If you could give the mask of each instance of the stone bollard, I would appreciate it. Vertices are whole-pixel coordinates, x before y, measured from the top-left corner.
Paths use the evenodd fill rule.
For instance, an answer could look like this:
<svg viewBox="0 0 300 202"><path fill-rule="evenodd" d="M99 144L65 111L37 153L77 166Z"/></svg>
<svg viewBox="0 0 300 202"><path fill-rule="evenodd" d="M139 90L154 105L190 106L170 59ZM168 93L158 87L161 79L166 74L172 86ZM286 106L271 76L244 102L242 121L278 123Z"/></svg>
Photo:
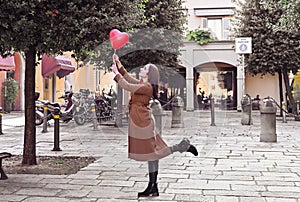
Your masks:
<svg viewBox="0 0 300 202"><path fill-rule="evenodd" d="M242 111L242 115L241 124L244 125L251 125L253 124L252 115L252 108L251 97L248 95L244 95L241 101Z"/></svg>
<svg viewBox="0 0 300 202"><path fill-rule="evenodd" d="M287 123L286 114L286 110L287 108L285 102L282 102L282 112L283 118L282 122L285 123Z"/></svg>
<svg viewBox="0 0 300 202"><path fill-rule="evenodd" d="M159 101L155 99L156 100L151 100L150 102L150 106L152 110L152 113L154 117L155 121L155 126L156 126L155 130L161 135L162 135L162 120L163 112L162 107Z"/></svg>
<svg viewBox="0 0 300 202"><path fill-rule="evenodd" d="M264 102L260 109L261 119L261 125L260 142L277 142L276 125L276 113L277 109L272 100L268 98L267 98Z"/></svg>
<svg viewBox="0 0 300 202"><path fill-rule="evenodd" d="M0 107L0 135L3 135L2 128L2 118L3 112L2 111L2 107Z"/></svg>
<svg viewBox="0 0 300 202"><path fill-rule="evenodd" d="M171 128L180 128L184 127L183 124L183 111L184 103L181 97L177 96L176 96L172 102L172 115Z"/></svg>
<svg viewBox="0 0 300 202"><path fill-rule="evenodd" d="M60 131L59 124L60 114L60 110L59 108L55 108L54 113L54 147L52 151L61 151L60 147L59 146L59 129Z"/></svg>

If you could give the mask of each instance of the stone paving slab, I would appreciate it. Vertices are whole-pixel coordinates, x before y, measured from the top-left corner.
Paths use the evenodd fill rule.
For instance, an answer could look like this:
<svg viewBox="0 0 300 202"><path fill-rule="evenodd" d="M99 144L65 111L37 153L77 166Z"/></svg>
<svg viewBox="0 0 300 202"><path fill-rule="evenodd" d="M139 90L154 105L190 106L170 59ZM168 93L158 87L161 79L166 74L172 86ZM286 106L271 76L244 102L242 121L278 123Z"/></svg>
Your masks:
<svg viewBox="0 0 300 202"><path fill-rule="evenodd" d="M282 123L281 118L277 117L277 129L278 143L259 142L260 130L260 117L257 111L253 111L253 125L240 125L241 112L216 111L216 126L210 126L210 111L196 111L194 112L184 112L184 128L171 128L171 115L163 117L163 137L168 144L176 144L184 137L188 137L193 144L199 149L199 156L195 157L186 153L175 153L161 160L158 179L160 193L159 197L137 199L137 192L142 191L147 184L147 164L143 162L136 162L127 158L127 127L117 128L107 125L98 126L97 130L93 130L92 125L76 126L73 122L61 126L60 131L61 138L60 145L62 151L58 152L51 151L53 147L53 128L49 127L47 133L41 133L42 127L37 127L37 155L70 156L94 156L97 160L77 173L69 175L40 175L10 174L8 180L0 181L0 201L20 201L24 202L41 201L113 201L168 201L242 202L300 202L300 138L299 134L300 122L288 120L288 123ZM0 136L1 150L10 152L14 154L21 154L23 147L23 128L18 126L3 128L4 135ZM7 119L5 123L10 124L21 117L16 116Z"/></svg>

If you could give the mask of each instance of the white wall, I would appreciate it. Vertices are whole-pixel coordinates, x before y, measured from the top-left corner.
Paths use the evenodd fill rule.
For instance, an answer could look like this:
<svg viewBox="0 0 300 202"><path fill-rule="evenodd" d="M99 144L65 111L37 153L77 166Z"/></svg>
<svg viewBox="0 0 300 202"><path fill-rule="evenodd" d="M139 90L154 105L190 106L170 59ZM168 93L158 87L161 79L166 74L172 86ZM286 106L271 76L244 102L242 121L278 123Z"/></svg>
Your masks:
<svg viewBox="0 0 300 202"><path fill-rule="evenodd" d="M184 5L189 8L211 8L211 7L215 8L215 7L219 8L226 7L235 6L232 2L232 0L186 0L186 1Z"/></svg>
<svg viewBox="0 0 300 202"><path fill-rule="evenodd" d="M180 59L183 66L190 66L195 67L202 64L212 62L221 62L225 63L230 64L235 67L238 63L238 55L234 52L233 45L234 45L232 41L228 41L226 42L213 42L206 45L200 46L197 43L193 42L186 42L184 43L184 47L182 47L180 51L182 55L181 55Z"/></svg>
<svg viewBox="0 0 300 202"><path fill-rule="evenodd" d="M187 9L188 18L188 22L187 29L189 30L193 30L197 29L200 25L201 24L201 20L200 18L195 16L194 9L201 8L218 8L231 7L235 7L235 3L234 5L231 0L186 0L186 1L183 6Z"/></svg>
<svg viewBox="0 0 300 202"><path fill-rule="evenodd" d="M269 74L268 74L264 76L258 75L254 76L254 77L250 75L246 75L245 82L245 92L248 93L253 99L257 94L259 95L261 99L269 96L275 99L278 103L280 102L279 93L279 85L278 76L277 74L273 76Z"/></svg>

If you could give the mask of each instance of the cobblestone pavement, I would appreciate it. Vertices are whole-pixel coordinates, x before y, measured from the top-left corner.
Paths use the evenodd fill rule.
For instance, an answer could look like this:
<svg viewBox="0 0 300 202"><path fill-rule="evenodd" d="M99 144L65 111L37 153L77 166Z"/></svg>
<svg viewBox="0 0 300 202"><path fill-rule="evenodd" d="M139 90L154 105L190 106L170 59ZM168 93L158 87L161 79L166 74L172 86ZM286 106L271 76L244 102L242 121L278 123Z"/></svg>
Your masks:
<svg viewBox="0 0 300 202"><path fill-rule="evenodd" d="M260 133L260 115L258 111L253 112L253 125L241 125L241 112L229 111L216 111L216 126L210 126L210 111L197 111L193 112L184 112L184 128L171 128L171 113L167 112L163 119L163 137L167 143L171 145L177 143L184 137L188 137L193 144L197 147L200 153L197 158L188 153L175 153L161 160L159 172L159 197L137 199L137 192L141 191L147 186L147 163L134 161L127 158L127 127L118 128L101 125L95 131L90 123L78 127L73 123L61 124L60 133L60 147L62 151L51 151L53 147L53 127L48 127L48 133L41 133L43 127L37 127L37 155L94 156L97 160L77 173L69 175L40 175L8 174L9 179L0 181L0 201L20 201L27 202L35 201L42 202L87 201L111 202L118 201L173 201L238 202L300 202L300 122L296 122L289 118L287 123L282 123L281 117L277 117L277 143L264 143L259 141ZM3 114L3 133L0 137L1 151L6 151L15 154L22 154L24 117L21 113L15 116Z"/></svg>

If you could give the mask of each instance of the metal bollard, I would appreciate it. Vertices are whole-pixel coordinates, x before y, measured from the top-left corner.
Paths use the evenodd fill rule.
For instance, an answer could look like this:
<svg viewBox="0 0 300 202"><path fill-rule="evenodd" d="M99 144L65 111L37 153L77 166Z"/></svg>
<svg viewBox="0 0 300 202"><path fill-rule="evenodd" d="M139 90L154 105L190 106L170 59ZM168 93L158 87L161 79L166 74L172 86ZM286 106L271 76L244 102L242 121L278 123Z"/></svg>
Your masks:
<svg viewBox="0 0 300 202"><path fill-rule="evenodd" d="M46 103L43 107L44 112L43 113L44 117L43 118L43 128L42 133L45 133L49 131L47 131L48 117L48 106Z"/></svg>
<svg viewBox="0 0 300 202"><path fill-rule="evenodd" d="M95 105L93 102L91 105L92 109L91 109L93 121L93 130L97 130L97 124L98 126L97 121L96 110Z"/></svg>
<svg viewBox="0 0 300 202"><path fill-rule="evenodd" d="M251 125L253 124L252 115L252 106L251 97L248 95L244 95L241 102L242 110L242 115L241 124L244 125Z"/></svg>
<svg viewBox="0 0 300 202"><path fill-rule="evenodd" d="M261 125L260 142L277 142L276 125L276 113L277 109L272 100L268 98L269 99L266 99L260 109L261 117Z"/></svg>
<svg viewBox="0 0 300 202"><path fill-rule="evenodd" d="M59 108L56 108L54 111L54 147L52 151L61 151L60 147L59 146L59 126L60 112Z"/></svg>
<svg viewBox="0 0 300 202"><path fill-rule="evenodd" d="M282 112L283 118L282 122L285 123L287 123L286 116L286 106L285 102L282 102Z"/></svg>
<svg viewBox="0 0 300 202"><path fill-rule="evenodd" d="M162 107L159 101L155 99L150 102L150 108L152 109L152 113L154 117L155 121L155 126L156 126L155 130L161 135L162 135L162 120L163 112Z"/></svg>
<svg viewBox="0 0 300 202"><path fill-rule="evenodd" d="M180 128L184 127L183 122L183 110L184 104L182 98L178 96L176 96L173 101L172 104L172 115L171 128Z"/></svg>
<svg viewBox="0 0 300 202"><path fill-rule="evenodd" d="M0 107L0 135L3 135L2 128L2 118L3 112L2 111L2 107Z"/></svg>
<svg viewBox="0 0 300 202"><path fill-rule="evenodd" d="M211 126L216 126L215 121L215 106L214 99L212 96L210 99L211 116Z"/></svg>

